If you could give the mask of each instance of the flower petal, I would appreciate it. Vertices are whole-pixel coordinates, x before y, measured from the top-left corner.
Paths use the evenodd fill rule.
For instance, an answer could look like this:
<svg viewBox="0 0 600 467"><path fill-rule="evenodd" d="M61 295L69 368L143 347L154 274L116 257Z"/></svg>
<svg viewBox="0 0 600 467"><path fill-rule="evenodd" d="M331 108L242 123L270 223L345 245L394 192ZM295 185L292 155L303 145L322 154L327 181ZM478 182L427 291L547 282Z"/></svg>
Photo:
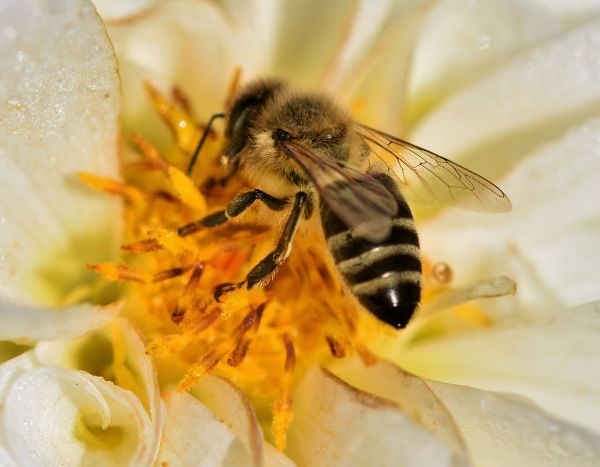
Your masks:
<svg viewBox="0 0 600 467"><path fill-rule="evenodd" d="M2 430L11 453L18 463L34 466L53 465L59 460L66 465L78 465L82 463L92 465L107 464L138 465L140 447L149 429L149 418L140 403L131 393L101 379L81 372L59 368L37 368L18 376L11 385L3 405Z"/></svg>
<svg viewBox="0 0 600 467"><path fill-rule="evenodd" d="M600 37L597 33L600 22L594 22L559 37L516 58L498 70L486 75L480 80L449 99L419 126L411 139L418 144L456 159L470 168L487 176L493 174L497 177L507 172L520 158L542 142L600 111L600 63L596 58L600 52Z"/></svg>
<svg viewBox="0 0 600 467"><path fill-rule="evenodd" d="M126 132L139 131L147 134L154 143L167 148L168 134L144 91L144 81L149 81L158 86L167 94L175 86L189 99L195 116L205 120L214 113L223 111L229 82L236 66L242 66L246 63L243 49L236 48L237 36L222 10L210 1L184 1L162 3L135 21L109 26L109 33L115 47L121 68L124 92L124 122Z"/></svg>
<svg viewBox="0 0 600 467"><path fill-rule="evenodd" d="M595 266L600 262L600 250L596 247L600 229L600 217L594 201L600 198L600 118L594 118L573 129L562 137L523 159L502 185L512 199L514 211L505 215L486 215L450 210L423 225L420 230L423 249L432 261L444 261L451 265L457 284L471 284L483 277L508 276L516 280L519 291L515 297L498 301L498 312L524 314L544 313L547 308L558 302L570 307L597 298L600 273ZM490 302L486 302L486 308L497 308Z"/></svg>
<svg viewBox="0 0 600 467"><path fill-rule="evenodd" d="M166 402L169 415L163 436L161 449L158 458L158 462L170 465L187 466L204 466L208 467L238 465L251 465L251 458L241 441L225 423L217 419L211 411L190 394L173 392L167 395Z"/></svg>
<svg viewBox="0 0 600 467"><path fill-rule="evenodd" d="M278 18L280 14L280 9L289 6L289 2L283 3L277 0L249 0L241 2L237 0L220 0L219 5L227 17L228 23L232 25L238 36L236 47L245 48L244 53L248 58L248 69L242 70L244 75L254 76L259 71L265 72L268 68L277 45L276 38L278 34L285 33L285 29L279 26Z"/></svg>
<svg viewBox="0 0 600 467"><path fill-rule="evenodd" d="M242 391L229 381L220 377L208 375L191 388L191 394L204 403L218 418L226 423L242 442L251 458L254 465L258 466L263 464L263 435L258 423L256 415L252 407Z"/></svg>
<svg viewBox="0 0 600 467"><path fill-rule="evenodd" d="M358 9L358 0L332 0L324 3L317 0L307 0L300 2L280 2L275 9L274 18L277 28L271 40L271 52L266 71L277 76L293 79L297 83L314 86L322 80L324 70L331 66L337 53L341 50Z"/></svg>
<svg viewBox="0 0 600 467"><path fill-rule="evenodd" d="M5 467L20 467L14 461L11 456L9 452L2 447L0 447L0 465L1 465Z"/></svg>
<svg viewBox="0 0 600 467"><path fill-rule="evenodd" d="M514 396L491 393L464 386L458 386L431 381L427 382L453 415L465 438L474 465L487 467L517 465L521 467L554 465L587 466L599 465L600 459L600 437L550 416L528 401Z"/></svg>
<svg viewBox="0 0 600 467"><path fill-rule="evenodd" d="M413 35L407 36L404 28L408 28L410 20L419 20L423 12L419 1L409 0L397 1L381 1L376 5L367 1L358 2L351 22L346 26L348 30L340 49L334 57L334 61L327 70L325 83L332 89L338 89L340 85L347 85L346 81L353 78L352 74L364 72L364 68L378 56L385 53L385 49L390 49L398 36L404 36L405 44L413 44ZM418 26L421 21L415 21L414 26ZM399 82L398 89L402 88ZM393 62L388 64L394 66Z"/></svg>
<svg viewBox="0 0 600 467"><path fill-rule="evenodd" d="M117 253L120 240L120 203L101 194L92 193L77 180L77 171L87 171L115 178L119 172L117 153L119 99L119 82L115 57L103 25L92 5L85 1L47 1L27 2L5 0L0 7L0 30L4 32L0 45L0 102L0 118L3 128L0 138L0 157L2 164L0 175L0 295L21 302L57 305L75 288L94 276L86 270L84 263L105 260Z"/></svg>
<svg viewBox="0 0 600 467"><path fill-rule="evenodd" d="M137 459L137 465L151 464L158 454L163 426L164 418L159 384L155 366L146 352L146 343L142 335L126 319L116 318L111 328L111 335L113 339L113 366L115 370L115 380L120 386L133 391L143 404L150 418L150 422L144 443L140 443Z"/></svg>
<svg viewBox="0 0 600 467"><path fill-rule="evenodd" d="M105 21L111 21L120 20L143 13L158 3L158 0L92 0L98 12Z"/></svg>
<svg viewBox="0 0 600 467"><path fill-rule="evenodd" d="M559 18L568 24L572 24L589 21L600 16L600 2L597 0L571 0L567 2L560 0L534 0L535 3L540 5Z"/></svg>
<svg viewBox="0 0 600 467"><path fill-rule="evenodd" d="M361 390L394 403L431 433L439 438L452 452L454 456L453 465L469 465L468 457L463 440L452 418L444 406L421 378L415 376L385 361L378 361L375 365L365 366L359 358L346 358L335 362L331 368L332 372L344 381Z"/></svg>
<svg viewBox="0 0 600 467"><path fill-rule="evenodd" d="M482 0L475 2L466 2L462 0L445 0L438 3L427 16L422 28L417 46L414 51L414 68L411 75L411 100L409 104L413 119L435 106L446 97L479 77L485 72L497 67L515 54L547 39L561 31L560 22L552 15L528 0L512 0L500 2L492 0Z"/></svg>
<svg viewBox="0 0 600 467"><path fill-rule="evenodd" d="M264 443L264 467L295 467L296 465L293 461L286 456L269 443Z"/></svg>
<svg viewBox="0 0 600 467"><path fill-rule="evenodd" d="M78 370L85 370L98 375L109 377L121 388L132 392L141 402L149 417L150 423L139 446L136 459L140 465L150 465L158 453L163 421L163 416L157 376L153 363L145 352L145 343L141 335L125 319L116 318L109 327L96 333L91 333L79 339L46 341L38 344L32 352L40 365L51 367L56 366Z"/></svg>
<svg viewBox="0 0 600 467"><path fill-rule="evenodd" d="M418 341L395 357L394 361L415 374L440 381L471 386L494 391L510 392L528 397L550 413L600 433L600 361L597 357L600 353L600 301L589 304L516 322L499 325L472 333L442 339Z"/></svg>
<svg viewBox="0 0 600 467"><path fill-rule="evenodd" d="M353 112L360 121L385 131L396 133L403 131L402 118L406 103L406 94L413 50L421 23L425 16L426 6L414 7L419 3L411 1L400 2L382 2L376 9L370 2L363 2L357 19L354 23L346 48L342 50L327 84L337 94L346 98L349 102Z"/></svg>
<svg viewBox="0 0 600 467"><path fill-rule="evenodd" d="M108 322L118 313L120 306L116 305L101 307L84 304L57 310L32 307L24 305L19 305L0 299L0 340L7 340L23 342L57 339L70 339L79 337L92 330L100 327Z"/></svg>
<svg viewBox="0 0 600 467"><path fill-rule="evenodd" d="M394 404L359 390L343 382L328 372L313 368L300 383L294 402L294 419L288 435L290 457L301 465L322 466L357 466L454 465L452 453L442 442Z"/></svg>

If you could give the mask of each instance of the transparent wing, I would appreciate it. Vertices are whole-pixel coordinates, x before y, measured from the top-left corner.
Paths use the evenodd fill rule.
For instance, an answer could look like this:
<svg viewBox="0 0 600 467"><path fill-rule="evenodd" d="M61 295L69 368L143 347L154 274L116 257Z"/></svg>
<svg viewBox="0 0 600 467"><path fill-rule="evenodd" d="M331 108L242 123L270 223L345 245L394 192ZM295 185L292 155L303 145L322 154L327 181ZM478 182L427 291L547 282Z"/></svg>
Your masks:
<svg viewBox="0 0 600 467"><path fill-rule="evenodd" d="M288 155L298 162L313 181L324 201L329 207L355 234L373 242L378 242L388 237L391 227L391 221L398 211L398 205L392 194L375 178L358 170L345 166L302 143L295 141L286 141L282 144Z"/></svg>
<svg viewBox="0 0 600 467"><path fill-rule="evenodd" d="M382 162L388 175L392 176L400 185L403 192L418 201L427 204L434 200L478 211L497 212L508 212L512 207L510 200L504 192L491 182L462 166L422 148L385 133L357 123L356 130L370 148L369 162Z"/></svg>

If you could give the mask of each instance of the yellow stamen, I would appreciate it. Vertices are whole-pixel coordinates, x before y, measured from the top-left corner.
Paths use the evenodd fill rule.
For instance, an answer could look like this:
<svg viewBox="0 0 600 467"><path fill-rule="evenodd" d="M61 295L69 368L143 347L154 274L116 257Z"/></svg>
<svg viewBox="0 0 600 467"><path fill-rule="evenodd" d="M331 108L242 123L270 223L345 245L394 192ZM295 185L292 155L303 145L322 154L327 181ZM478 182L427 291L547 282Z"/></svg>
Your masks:
<svg viewBox="0 0 600 467"><path fill-rule="evenodd" d="M288 428L293 420L292 396L293 378L293 374L296 358L294 346L288 334L284 334L282 337L286 352L286 356L283 377L281 383L281 389L274 403L272 428L275 440L275 446L281 451L285 449Z"/></svg>
<svg viewBox="0 0 600 467"><path fill-rule="evenodd" d="M187 253L193 253L197 251L196 246L191 242L183 238L173 231L162 228L158 228L150 232L152 239L159 243L164 248L173 254L176 255Z"/></svg>
<svg viewBox="0 0 600 467"><path fill-rule="evenodd" d="M155 239L145 239L139 241L123 245L121 247L122 250L137 253L144 253L158 250L164 247Z"/></svg>
<svg viewBox="0 0 600 467"><path fill-rule="evenodd" d="M200 137L201 132L188 114L170 101L164 98L153 85L147 82L145 85L147 91L154 105L158 112L173 132L181 148L192 153Z"/></svg>
<svg viewBox="0 0 600 467"><path fill-rule="evenodd" d="M152 282L155 283L170 279L185 274L193 266L189 265L188 266L176 267L154 273L152 277Z"/></svg>
<svg viewBox="0 0 600 467"><path fill-rule="evenodd" d="M160 154L158 150L152 145L144 139L142 137L139 133L134 133L132 136L132 140L138 145L142 152L150 161L153 165L161 170L166 173L168 172L170 165Z"/></svg>
<svg viewBox="0 0 600 467"><path fill-rule="evenodd" d="M111 263L102 263L100 264L88 264L87 267L92 270L93 270L106 278L113 281L125 281L136 282L142 284L151 283L151 275L150 275L143 271L136 270L126 265Z"/></svg>
<svg viewBox="0 0 600 467"><path fill-rule="evenodd" d="M206 212L206 202L204 196L198 191L189 177L188 177L181 171L175 167L171 166L168 169L168 173L171 185L177 197L185 204L195 210L198 216L203 216Z"/></svg>
<svg viewBox="0 0 600 467"><path fill-rule="evenodd" d="M121 182L108 177L103 177L93 174L85 172L79 172L78 175L81 180L90 188L114 195L122 196L134 202L140 201L141 197L141 193L136 189Z"/></svg>

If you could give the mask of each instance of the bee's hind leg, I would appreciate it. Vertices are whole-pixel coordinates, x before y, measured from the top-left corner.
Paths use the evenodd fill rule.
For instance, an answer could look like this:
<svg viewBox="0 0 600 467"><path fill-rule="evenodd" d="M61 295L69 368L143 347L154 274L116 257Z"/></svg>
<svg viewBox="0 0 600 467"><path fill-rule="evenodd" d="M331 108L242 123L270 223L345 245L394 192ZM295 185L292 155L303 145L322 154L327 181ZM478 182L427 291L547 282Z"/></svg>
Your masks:
<svg viewBox="0 0 600 467"><path fill-rule="evenodd" d="M274 274L278 266L283 263L290 253L292 243L300 221L303 210L307 210L308 195L304 192L298 192L295 197L295 201L276 248L271 252L249 271L244 281L237 283L227 283L217 286L214 291L214 297L218 302L221 295L241 287L246 284L248 289L252 288Z"/></svg>
<svg viewBox="0 0 600 467"><path fill-rule="evenodd" d="M253 204L257 200L263 202L266 206L275 211L279 211L285 208L288 203L287 199L276 198L258 189L242 193L231 201L225 210L219 211L209 215L199 220L181 227L177 231L180 236L184 237L194 233L204 228L214 227L222 224L226 222L231 218L235 217L241 214Z"/></svg>

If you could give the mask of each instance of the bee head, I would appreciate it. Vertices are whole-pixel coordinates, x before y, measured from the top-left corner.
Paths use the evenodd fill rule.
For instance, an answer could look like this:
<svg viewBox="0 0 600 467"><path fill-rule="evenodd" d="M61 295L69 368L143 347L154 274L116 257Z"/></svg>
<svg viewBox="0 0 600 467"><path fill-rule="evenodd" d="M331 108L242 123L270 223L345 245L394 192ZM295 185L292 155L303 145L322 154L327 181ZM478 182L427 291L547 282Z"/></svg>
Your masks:
<svg viewBox="0 0 600 467"><path fill-rule="evenodd" d="M296 91L286 83L278 81L262 81L250 85L241 94L230 113L226 135L228 143L225 149L225 156L237 158L240 168L251 180L259 180L266 176L288 180L293 186L305 188L310 182L310 178L303 168L290 155L284 144L287 141L296 141L314 149L324 158L331 158L341 162L346 162L359 152L360 142L355 141L355 132L351 130L353 122L348 112L329 97L320 93Z"/></svg>
<svg viewBox="0 0 600 467"><path fill-rule="evenodd" d="M281 143L293 139L318 150L326 156L345 161L348 157L348 142L346 137L351 120L349 114L337 105L329 97L316 93L309 93L297 94L293 92L287 92L276 96L268 107L268 112L264 112L256 121L256 129L263 134L270 136L272 147L281 148Z"/></svg>

